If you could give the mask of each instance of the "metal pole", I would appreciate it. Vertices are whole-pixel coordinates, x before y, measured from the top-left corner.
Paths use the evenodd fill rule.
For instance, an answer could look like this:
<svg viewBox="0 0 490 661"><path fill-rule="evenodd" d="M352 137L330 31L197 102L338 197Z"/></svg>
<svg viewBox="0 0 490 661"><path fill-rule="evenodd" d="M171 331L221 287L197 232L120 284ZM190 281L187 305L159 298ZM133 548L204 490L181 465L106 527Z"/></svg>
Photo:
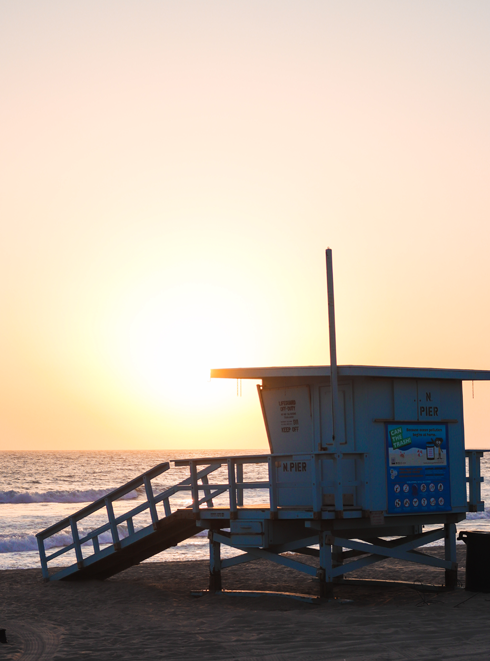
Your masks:
<svg viewBox="0 0 490 661"><path fill-rule="evenodd" d="M330 352L331 380L332 404L332 418L333 442L337 448L338 445L336 434L339 416L339 407L338 384L336 348L335 317L334 298L333 272L332 253L331 249L327 248L326 253L327 284L328 304L329 330Z"/></svg>

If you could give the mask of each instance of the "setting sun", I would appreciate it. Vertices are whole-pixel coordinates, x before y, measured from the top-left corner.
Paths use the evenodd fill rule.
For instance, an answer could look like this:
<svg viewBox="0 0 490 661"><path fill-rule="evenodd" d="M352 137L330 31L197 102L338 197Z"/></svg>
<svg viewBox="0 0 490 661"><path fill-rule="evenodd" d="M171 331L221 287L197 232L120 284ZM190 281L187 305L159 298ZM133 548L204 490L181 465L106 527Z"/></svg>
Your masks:
<svg viewBox="0 0 490 661"><path fill-rule="evenodd" d="M243 340L243 336L249 334L243 324L240 302L234 294L225 288L204 284L189 283L168 289L162 293L148 293L145 299L131 302L117 322L117 340L112 348L113 358L122 373L127 388L155 405L161 406L163 402L185 409L209 406L209 397L216 388L210 381L210 368L216 365L235 364L237 343Z"/></svg>

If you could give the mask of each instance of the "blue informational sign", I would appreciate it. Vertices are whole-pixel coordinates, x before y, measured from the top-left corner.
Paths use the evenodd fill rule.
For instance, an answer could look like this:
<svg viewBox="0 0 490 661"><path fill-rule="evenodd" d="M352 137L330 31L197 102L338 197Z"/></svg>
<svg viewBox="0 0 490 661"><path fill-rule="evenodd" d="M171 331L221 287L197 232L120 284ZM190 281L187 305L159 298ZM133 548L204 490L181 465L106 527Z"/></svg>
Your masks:
<svg viewBox="0 0 490 661"><path fill-rule="evenodd" d="M428 423L422 422L413 424L391 423L386 425L387 461L388 511L394 514L430 513L451 510L451 501L449 471L449 462L446 424Z"/></svg>

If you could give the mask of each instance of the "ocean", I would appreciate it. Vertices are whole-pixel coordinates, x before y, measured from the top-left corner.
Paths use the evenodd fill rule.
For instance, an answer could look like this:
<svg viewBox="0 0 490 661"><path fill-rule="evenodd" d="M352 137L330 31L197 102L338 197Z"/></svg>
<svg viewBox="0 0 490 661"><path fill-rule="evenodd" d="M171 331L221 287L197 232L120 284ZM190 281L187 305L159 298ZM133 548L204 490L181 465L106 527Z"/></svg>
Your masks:
<svg viewBox="0 0 490 661"><path fill-rule="evenodd" d="M200 457L224 456L228 453L224 450L211 452L120 451L76 452L0 452L2 467L0 486L0 569L36 568L40 567L35 534L64 518L163 461ZM203 532L155 556L147 562L208 559L207 532ZM467 514L467 519L458 526L458 530L480 530L490 532L490 457L482 462L484 512ZM188 468L173 468L152 481L156 493L188 477ZM131 509L146 499L143 489L137 489L116 505L116 514ZM262 481L267 479L267 467L263 463L246 468L246 480ZM190 503L190 492L182 492L174 497L173 507L184 507ZM60 533L50 540L50 549L71 542L66 533ZM247 495L246 502L262 502L266 500L264 492L258 490L251 498ZM263 451L233 451L233 455L263 454ZM223 548L223 557L237 554L233 549ZM91 518L91 526L98 525L107 519ZM53 563L59 566L63 564L60 557ZM220 475L215 473L217 480L221 481Z"/></svg>

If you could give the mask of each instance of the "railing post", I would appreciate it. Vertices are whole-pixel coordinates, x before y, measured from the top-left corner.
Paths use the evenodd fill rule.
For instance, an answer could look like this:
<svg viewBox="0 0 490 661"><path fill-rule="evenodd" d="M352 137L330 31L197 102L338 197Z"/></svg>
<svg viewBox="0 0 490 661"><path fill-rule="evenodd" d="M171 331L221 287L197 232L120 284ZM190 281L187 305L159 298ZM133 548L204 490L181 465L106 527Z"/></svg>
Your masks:
<svg viewBox="0 0 490 661"><path fill-rule="evenodd" d="M206 475L201 478L201 481L204 487L203 491L206 499L210 496L212 492L210 488L206 488L206 487L209 483L208 477ZM214 506L213 500L211 498L205 502L207 502L207 507L209 508L213 508Z"/></svg>
<svg viewBox="0 0 490 661"><path fill-rule="evenodd" d="M43 579L49 580L49 573L44 544L44 539L38 536L37 537L38 548L39 552Z"/></svg>
<svg viewBox="0 0 490 661"><path fill-rule="evenodd" d="M135 531L134 527L134 523L132 517L131 517L127 519L127 522L128 536L134 535Z"/></svg>
<svg viewBox="0 0 490 661"><path fill-rule="evenodd" d="M277 518L277 484L275 466L275 460L272 455L268 457L269 480L269 494L270 504L271 518Z"/></svg>
<svg viewBox="0 0 490 661"><path fill-rule="evenodd" d="M81 549L80 541L78 533L77 524L76 520L73 519L73 517L69 517L72 536L74 544L77 563L78 568L81 569L83 568L83 555Z"/></svg>
<svg viewBox="0 0 490 661"><path fill-rule="evenodd" d="M96 536L92 538L92 542L94 551L94 554L96 554L100 552L100 546L98 538L98 536Z"/></svg>
<svg viewBox="0 0 490 661"><path fill-rule="evenodd" d="M104 499L105 503L107 512L111 530L114 548L116 551L121 549L121 544L119 538L118 530L115 518L112 501L107 497Z"/></svg>
<svg viewBox="0 0 490 661"><path fill-rule="evenodd" d="M311 455L312 469L312 488L313 490L312 495L313 501L312 503L314 515L317 519L321 517L323 488L322 487L322 460L320 455L313 454Z"/></svg>
<svg viewBox="0 0 490 661"><path fill-rule="evenodd" d="M237 473L237 482L239 485L243 483L244 479L244 472L243 463L237 463L236 469ZM243 506L244 502L244 489L239 487L237 490L237 506Z"/></svg>
<svg viewBox="0 0 490 661"><path fill-rule="evenodd" d="M196 464L192 461L190 462L191 484L191 491L193 503L193 511L197 516L199 513L199 493L197 477L197 471Z"/></svg>
<svg viewBox="0 0 490 661"><path fill-rule="evenodd" d="M469 493L468 510L471 512L479 511L479 506L481 502L481 484L483 481L480 470L480 459L483 455L483 452L474 450L468 451L467 449L466 454L468 458L468 470L469 474L466 480L469 485Z"/></svg>
<svg viewBox="0 0 490 661"><path fill-rule="evenodd" d="M158 514L156 508L152 486L149 476L146 473L143 478L145 487L145 490L149 506L150 514L154 529L156 529L156 525L158 521Z"/></svg>
<svg viewBox="0 0 490 661"><path fill-rule="evenodd" d="M237 513L236 485L235 472L235 466L233 458L229 458L227 461L228 467L229 494L230 504L230 519L236 519Z"/></svg>
<svg viewBox="0 0 490 661"><path fill-rule="evenodd" d="M477 469L477 464L478 464L475 451L468 454L469 483L469 501L470 505L476 504L476 495L477 485L475 480Z"/></svg>

